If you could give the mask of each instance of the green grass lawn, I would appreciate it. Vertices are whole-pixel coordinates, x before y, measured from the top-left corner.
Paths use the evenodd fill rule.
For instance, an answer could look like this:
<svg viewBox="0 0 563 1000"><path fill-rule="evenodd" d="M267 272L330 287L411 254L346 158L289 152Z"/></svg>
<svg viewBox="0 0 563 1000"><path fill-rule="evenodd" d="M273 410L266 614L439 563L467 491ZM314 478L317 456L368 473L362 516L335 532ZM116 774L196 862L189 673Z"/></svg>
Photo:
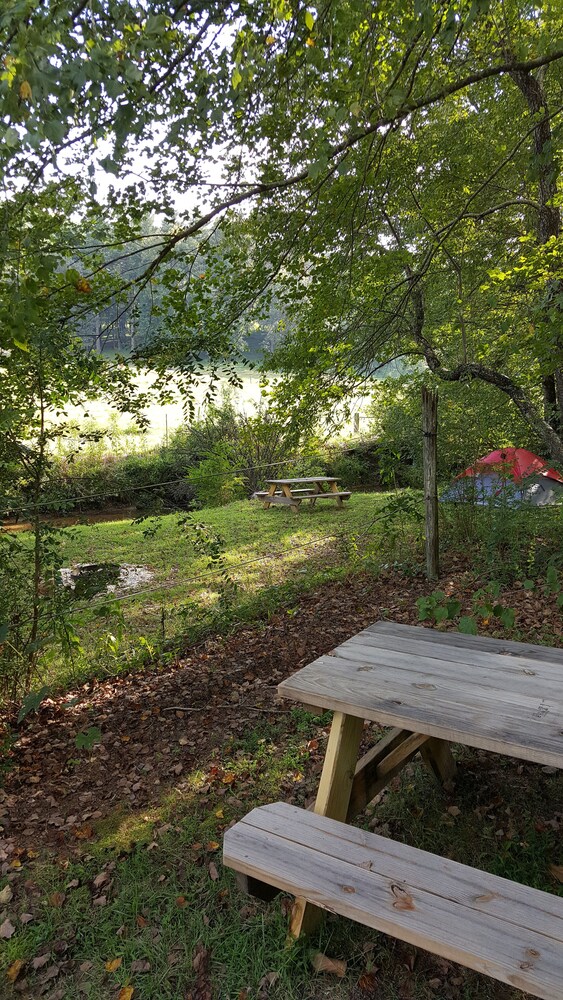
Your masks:
<svg viewBox="0 0 563 1000"><path fill-rule="evenodd" d="M47 682L66 685L97 671L116 672L153 652L168 656L210 631L223 631L241 621L263 617L298 593L371 560L376 564L393 555L395 542L413 541L415 531L411 515L393 516L392 532L385 510L394 494L355 493L342 509L327 501L312 508L303 504L298 514L286 508L263 509L260 503L243 501L193 514L207 538L217 539L218 561L211 558L207 542L189 526L181 526L182 515L169 515L136 523L119 521L72 527L64 530L63 547L64 565L106 562L147 566L154 575L150 583L142 585L137 596L131 594L112 603L100 618L91 613L106 602L100 597L76 605L84 610L72 614L84 650L65 662L56 654L47 661L44 676ZM406 491L412 502L415 495Z"/></svg>

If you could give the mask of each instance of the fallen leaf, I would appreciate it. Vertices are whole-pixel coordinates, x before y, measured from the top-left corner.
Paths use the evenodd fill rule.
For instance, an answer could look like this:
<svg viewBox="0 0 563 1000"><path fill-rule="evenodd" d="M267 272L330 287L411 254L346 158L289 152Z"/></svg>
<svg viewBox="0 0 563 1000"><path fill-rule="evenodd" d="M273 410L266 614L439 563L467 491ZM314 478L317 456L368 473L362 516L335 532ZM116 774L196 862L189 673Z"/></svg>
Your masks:
<svg viewBox="0 0 563 1000"><path fill-rule="evenodd" d="M375 992L377 985L376 973L373 971L369 972L365 972L360 975L358 982L358 988L364 993L368 995L368 997L375 996Z"/></svg>
<svg viewBox="0 0 563 1000"><path fill-rule="evenodd" d="M31 963L32 969L36 971L44 967L49 962L50 958L50 953L46 953L48 954L41 955L34 958Z"/></svg>
<svg viewBox="0 0 563 1000"><path fill-rule="evenodd" d="M120 989L117 1000L132 1000L134 993L134 987L130 986L125 986Z"/></svg>
<svg viewBox="0 0 563 1000"><path fill-rule="evenodd" d="M224 814L223 809L219 809L215 812L215 816L220 819L224 818Z"/></svg>
<svg viewBox="0 0 563 1000"><path fill-rule="evenodd" d="M105 966L106 971L110 973L114 972L121 966L122 962L122 957L118 957L113 959L106 961Z"/></svg>
<svg viewBox="0 0 563 1000"><path fill-rule="evenodd" d="M145 917L141 915L137 915L136 919L136 923L139 928L143 928L147 926L148 925L148 921Z"/></svg>
<svg viewBox="0 0 563 1000"><path fill-rule="evenodd" d="M9 982L14 983L18 977L23 966L25 962L21 959L17 959L10 965L7 971L6 975Z"/></svg>
<svg viewBox="0 0 563 1000"><path fill-rule="evenodd" d="M45 983L50 981L58 976L60 971L60 967L54 964L48 968L41 978L41 983Z"/></svg>
<svg viewBox="0 0 563 1000"><path fill-rule="evenodd" d="M219 877L219 876L216 865L212 862L209 865L209 873L210 877L213 881L217 881Z"/></svg>
<svg viewBox="0 0 563 1000"><path fill-rule="evenodd" d="M206 845L206 850L210 852L212 852L218 850L220 846L218 842L214 841L209 841Z"/></svg>
<svg viewBox="0 0 563 1000"><path fill-rule="evenodd" d="M13 891L10 885L8 883L0 892L0 905L6 905L12 900L13 896Z"/></svg>
<svg viewBox="0 0 563 1000"><path fill-rule="evenodd" d="M259 982L260 998L265 998L269 992L270 988L278 981L280 977L279 973L272 971L263 976Z"/></svg>
<svg viewBox="0 0 563 1000"><path fill-rule="evenodd" d="M345 977L347 966L347 962L343 960L332 959L321 952L316 952L311 957L311 963L316 972L325 972L333 974L341 978Z"/></svg>
<svg viewBox="0 0 563 1000"><path fill-rule="evenodd" d="M549 866L549 870L552 876L559 882L563 883L563 865L553 865L553 864Z"/></svg>
<svg viewBox="0 0 563 1000"><path fill-rule="evenodd" d="M5 939L10 939L15 932L15 927L7 917L0 926L0 938Z"/></svg>
<svg viewBox="0 0 563 1000"><path fill-rule="evenodd" d="M461 814L461 810L458 806L454 805L448 807L447 812L451 815L455 817L459 816Z"/></svg>
<svg viewBox="0 0 563 1000"><path fill-rule="evenodd" d="M210 954L208 950L200 940L195 946L192 964L193 969L196 973L200 974L206 970L209 964Z"/></svg>
<svg viewBox="0 0 563 1000"><path fill-rule="evenodd" d="M32 921L34 918L33 914L29 913L22 913L19 918L21 923L25 925L26 924Z"/></svg>
<svg viewBox="0 0 563 1000"><path fill-rule="evenodd" d="M109 873L104 871L96 876L93 881L93 886L96 888L100 888L110 880L110 876Z"/></svg>
<svg viewBox="0 0 563 1000"><path fill-rule="evenodd" d="M74 829L74 836L78 839L88 839L92 837L94 833L93 827L89 824L85 824Z"/></svg>
<svg viewBox="0 0 563 1000"><path fill-rule="evenodd" d="M177 906L181 908L184 908L187 904L186 900L184 896L178 896L175 901Z"/></svg>
<svg viewBox="0 0 563 1000"><path fill-rule="evenodd" d="M140 959L132 962L131 965L131 973L145 973L151 971L151 965L149 961Z"/></svg>
<svg viewBox="0 0 563 1000"><path fill-rule="evenodd" d="M92 902L93 902L93 905L98 906L105 906L107 902L107 898L104 894L94 898Z"/></svg>
<svg viewBox="0 0 563 1000"><path fill-rule="evenodd" d="M58 908L62 906L66 898L65 893L56 891L50 894L49 899L50 904L54 907Z"/></svg>

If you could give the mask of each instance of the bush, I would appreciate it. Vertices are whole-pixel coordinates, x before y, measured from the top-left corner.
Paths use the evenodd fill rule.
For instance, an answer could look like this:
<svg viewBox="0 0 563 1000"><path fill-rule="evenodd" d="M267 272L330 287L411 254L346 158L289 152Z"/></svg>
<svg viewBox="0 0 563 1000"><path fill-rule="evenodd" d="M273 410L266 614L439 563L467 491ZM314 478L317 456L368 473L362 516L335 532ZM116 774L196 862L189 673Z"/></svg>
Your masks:
<svg viewBox="0 0 563 1000"><path fill-rule="evenodd" d="M481 456L500 447L513 445L528 448L541 454L542 446L506 396L494 387L476 380L472 382L448 383L433 379L427 372L382 381L377 384L370 409L372 429L382 443L381 460L384 466L394 468L398 485L411 485L419 488L422 484L422 444L421 385L431 383L439 392L438 469L440 478L446 480L472 463Z"/></svg>

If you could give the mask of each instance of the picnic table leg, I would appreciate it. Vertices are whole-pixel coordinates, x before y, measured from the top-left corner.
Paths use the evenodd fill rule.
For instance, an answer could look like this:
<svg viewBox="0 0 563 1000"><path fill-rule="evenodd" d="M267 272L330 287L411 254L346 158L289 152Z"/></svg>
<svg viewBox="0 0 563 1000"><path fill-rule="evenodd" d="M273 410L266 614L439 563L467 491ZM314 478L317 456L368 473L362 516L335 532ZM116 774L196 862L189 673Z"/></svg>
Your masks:
<svg viewBox="0 0 563 1000"><path fill-rule="evenodd" d="M313 484L315 492L317 495L323 492L318 483L314 482L316 483ZM314 507L316 503L316 498L314 495L310 500L310 507Z"/></svg>
<svg viewBox="0 0 563 1000"><path fill-rule="evenodd" d="M340 492L339 491L338 487L338 483L334 482L330 484L330 486L331 492L336 493ZM342 508L343 506L343 501L342 499L339 495L337 498L337 506Z"/></svg>
<svg viewBox="0 0 563 1000"><path fill-rule="evenodd" d="M430 738L421 748L420 752L425 764L433 773L438 780L442 783L452 780L456 773L456 763L452 755L448 741L436 738Z"/></svg>
<svg viewBox="0 0 563 1000"><path fill-rule="evenodd" d="M346 821L357 759L364 725L363 719L335 711L332 724L315 805L314 812L344 822ZM295 939L302 933L308 934L314 931L323 914L323 910L299 897L294 902L290 924L290 936Z"/></svg>
<svg viewBox="0 0 563 1000"><path fill-rule="evenodd" d="M282 484L281 488L284 495L285 496L290 499L295 499L293 495L289 486L285 484ZM299 506L298 502L291 506L294 512L294 513L298 513Z"/></svg>
<svg viewBox="0 0 563 1000"><path fill-rule="evenodd" d="M272 496L275 494L276 490L276 485L272 484L269 488L268 492L268 496ZM268 501L269 500L265 500L263 504L264 509L268 509L271 505Z"/></svg>

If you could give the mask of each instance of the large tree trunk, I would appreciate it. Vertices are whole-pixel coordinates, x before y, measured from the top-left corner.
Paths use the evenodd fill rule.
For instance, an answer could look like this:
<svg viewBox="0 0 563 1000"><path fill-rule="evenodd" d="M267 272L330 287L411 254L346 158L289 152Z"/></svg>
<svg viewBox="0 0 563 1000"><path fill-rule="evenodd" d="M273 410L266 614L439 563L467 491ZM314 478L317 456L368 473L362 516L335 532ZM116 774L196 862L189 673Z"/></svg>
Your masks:
<svg viewBox="0 0 563 1000"><path fill-rule="evenodd" d="M513 70L509 74L524 96L531 115L535 116L536 122L532 133L535 158L538 176L538 205L537 237L540 245L546 244L550 239L559 237L561 228L560 209L553 203L556 195L559 170L552 144L552 133L547 96L544 84L545 72L542 67L535 77L531 71ZM563 397L560 392L563 387L563 374L560 366L554 372L543 377L544 418L559 435L563 429ZM563 340L556 345L559 351L563 351Z"/></svg>

